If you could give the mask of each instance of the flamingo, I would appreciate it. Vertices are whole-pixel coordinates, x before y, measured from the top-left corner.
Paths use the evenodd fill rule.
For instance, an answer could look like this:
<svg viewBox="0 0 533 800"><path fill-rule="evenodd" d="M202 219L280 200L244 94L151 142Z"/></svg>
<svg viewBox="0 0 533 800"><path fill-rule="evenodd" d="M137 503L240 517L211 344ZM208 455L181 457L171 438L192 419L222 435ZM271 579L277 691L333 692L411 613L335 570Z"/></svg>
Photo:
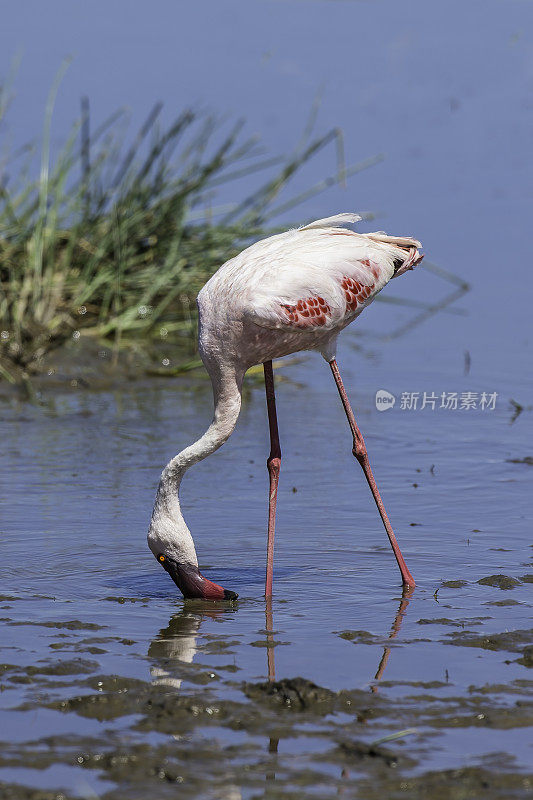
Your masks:
<svg viewBox="0 0 533 800"><path fill-rule="evenodd" d="M200 291L197 299L199 314L199 352L212 383L214 398L214 418L206 432L172 459L163 470L158 487L148 534L149 548L186 598L202 598L210 600L234 600L238 595L205 578L199 570L194 542L180 510L179 487L187 469L207 457L224 444L234 430L240 410L242 382L247 369L256 364L263 364L271 448L267 461L269 477L269 500L265 597L272 597L275 519L281 454L277 420L272 360L303 350L318 351L329 364L353 437L353 454L361 466L373 496L399 567L404 587L415 587L415 582L406 565L390 523L371 468L366 447L347 396L336 359L336 343L340 331L357 318L389 281L417 265L424 258L419 252L420 242L410 237L390 236L382 232L359 234L346 227L362 219L358 214L342 213L258 241L222 265Z"/></svg>

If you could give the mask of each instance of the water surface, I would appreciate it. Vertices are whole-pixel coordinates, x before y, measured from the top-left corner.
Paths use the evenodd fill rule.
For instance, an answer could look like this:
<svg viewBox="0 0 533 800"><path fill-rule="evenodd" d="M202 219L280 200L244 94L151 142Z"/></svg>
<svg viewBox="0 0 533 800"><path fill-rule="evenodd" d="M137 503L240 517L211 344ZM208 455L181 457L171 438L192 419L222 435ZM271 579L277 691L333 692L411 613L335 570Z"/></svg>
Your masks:
<svg viewBox="0 0 533 800"><path fill-rule="evenodd" d="M403 602L397 568L358 465L352 457L350 437L327 365L313 354L276 372L283 458L276 546L275 595L270 610L262 599L265 549L267 424L262 384L255 377L247 381L243 411L235 434L221 451L190 471L182 487L183 503L205 573L240 594L238 603L226 605L186 603L145 547L145 533L160 466L208 425L213 400L205 378L140 383L116 392L49 394L47 406L3 404L4 445L0 462L3 487L2 635L4 740L0 777L4 782L63 789L74 796L165 796L178 778L185 797L251 797L274 791L334 797L341 789L351 796L370 774L386 788L399 769L403 779L440 769L502 766L515 777L531 764L531 586L533 565L529 531L530 465L508 461L525 457L532 416L524 411L512 425L506 386L492 376L443 374L439 364L417 368L417 332L367 356L353 349L356 341L348 331L339 355L389 513L418 587ZM498 392L495 410L401 410L402 391ZM338 694L319 701L280 683L281 701L248 686L297 676ZM394 767L383 757L354 754L350 748L410 729L388 745ZM399 395L396 406L387 412L376 411L373 394L380 387ZM487 586L478 580L500 574L517 581L490 580ZM510 393L521 397L525 387L517 380Z"/></svg>

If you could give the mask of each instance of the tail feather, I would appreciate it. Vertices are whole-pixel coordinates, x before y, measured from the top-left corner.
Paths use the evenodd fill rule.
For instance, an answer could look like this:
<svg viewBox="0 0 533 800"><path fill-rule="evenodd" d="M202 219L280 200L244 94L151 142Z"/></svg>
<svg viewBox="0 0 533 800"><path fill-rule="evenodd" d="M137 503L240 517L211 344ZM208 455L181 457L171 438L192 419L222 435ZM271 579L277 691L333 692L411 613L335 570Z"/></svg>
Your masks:
<svg viewBox="0 0 533 800"><path fill-rule="evenodd" d="M335 227L341 227L354 224L363 219L360 215L353 213L341 213L336 215L314 221L304 226L300 226L298 230L323 229Z"/></svg>
<svg viewBox="0 0 533 800"><path fill-rule="evenodd" d="M401 248L409 248L413 247L418 248L422 246L420 242L412 237L402 237L389 235L381 231L363 234L368 238L374 241L384 243L389 243Z"/></svg>

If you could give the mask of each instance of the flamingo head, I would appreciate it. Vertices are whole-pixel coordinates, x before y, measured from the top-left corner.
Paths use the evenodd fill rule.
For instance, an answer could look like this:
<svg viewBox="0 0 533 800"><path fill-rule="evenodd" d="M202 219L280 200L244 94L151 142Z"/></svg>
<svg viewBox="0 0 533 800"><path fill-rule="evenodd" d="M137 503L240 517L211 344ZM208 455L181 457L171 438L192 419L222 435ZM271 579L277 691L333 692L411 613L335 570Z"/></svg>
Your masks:
<svg viewBox="0 0 533 800"><path fill-rule="evenodd" d="M200 572L197 566L190 563L180 563L173 558L159 553L156 558L170 576L174 582L178 587L186 599L200 598L210 600L235 600L238 596L235 592L227 590L215 583L205 578Z"/></svg>
<svg viewBox="0 0 533 800"><path fill-rule="evenodd" d="M393 277L397 277L405 273L406 271L411 270L423 260L425 254L420 254L417 248L413 246L409 248L407 257L403 259L397 259L394 263L394 272Z"/></svg>

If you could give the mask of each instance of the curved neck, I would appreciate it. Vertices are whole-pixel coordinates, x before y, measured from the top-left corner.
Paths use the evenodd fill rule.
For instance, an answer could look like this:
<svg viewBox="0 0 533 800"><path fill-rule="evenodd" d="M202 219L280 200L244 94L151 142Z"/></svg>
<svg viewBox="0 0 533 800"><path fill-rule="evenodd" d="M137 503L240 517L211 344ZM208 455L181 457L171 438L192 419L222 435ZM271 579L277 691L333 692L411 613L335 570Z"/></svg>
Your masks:
<svg viewBox="0 0 533 800"><path fill-rule="evenodd" d="M215 407L213 421L204 434L195 442L183 450L169 462L162 472L154 507L148 538L148 543L155 556L162 552L182 563L190 563L197 566L197 559L193 540L181 513L179 498L179 489L183 476L189 467L202 460L222 446L234 430L241 407L241 393L243 374L231 366L216 364L212 368L209 364L209 372L212 381Z"/></svg>
<svg viewBox="0 0 533 800"><path fill-rule="evenodd" d="M221 371L211 376L213 385L214 403L215 407L213 421L204 434L195 442L183 450L168 463L163 472L162 479L173 488L177 488L184 474L189 467L202 460L215 451L227 440L235 428L241 405L241 396L242 376L239 381L234 372Z"/></svg>

